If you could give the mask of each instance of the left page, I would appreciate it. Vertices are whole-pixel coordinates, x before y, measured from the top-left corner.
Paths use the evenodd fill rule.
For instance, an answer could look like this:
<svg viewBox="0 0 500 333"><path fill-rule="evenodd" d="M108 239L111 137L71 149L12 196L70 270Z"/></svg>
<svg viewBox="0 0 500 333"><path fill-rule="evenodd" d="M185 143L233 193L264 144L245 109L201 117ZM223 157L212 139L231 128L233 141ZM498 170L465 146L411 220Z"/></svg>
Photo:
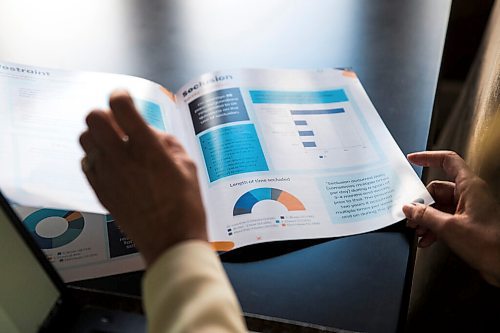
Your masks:
<svg viewBox="0 0 500 333"><path fill-rule="evenodd" d="M66 71L0 62L0 188L13 205L24 225L66 282L123 273L143 269L145 264L133 244L120 230L113 219L99 203L81 170L80 161L84 154L78 142L80 134L86 129L84 118L91 110L97 108L108 109L108 96L115 88L123 88L130 91L138 108L147 122L158 130L171 131L176 128L175 105L164 88L150 81L130 76L112 74Z"/></svg>
<svg viewBox="0 0 500 333"><path fill-rule="evenodd" d="M12 202L31 206L69 209L103 214L108 213L100 204L81 170L80 163L83 153L78 141L81 133L86 129L85 117L94 108L108 109L108 99L111 92L118 88L127 89L134 98L135 103L148 123L159 130L172 132L176 128L175 105L162 86L147 80L125 75L57 70L0 62L0 162L0 186L6 197Z"/></svg>

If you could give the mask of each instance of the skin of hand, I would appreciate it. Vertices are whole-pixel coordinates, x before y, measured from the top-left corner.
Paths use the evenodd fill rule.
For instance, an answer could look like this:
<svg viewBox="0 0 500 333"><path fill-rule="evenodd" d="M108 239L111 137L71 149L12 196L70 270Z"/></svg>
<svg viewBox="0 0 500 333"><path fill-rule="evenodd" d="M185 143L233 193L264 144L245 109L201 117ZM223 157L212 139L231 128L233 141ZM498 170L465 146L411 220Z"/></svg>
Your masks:
<svg viewBox="0 0 500 333"><path fill-rule="evenodd" d="M416 229L417 236L421 237L418 247L428 247L438 239L442 241L453 251L472 267L478 270L485 280L492 285L500 286L500 206L490 192L488 186L482 179L475 175L460 156L454 152L448 151L435 151L409 154L407 159L414 164L426 167L440 167L451 181L433 181L427 187L436 202L435 207L419 204L404 205L403 211L408 220L408 226Z"/></svg>
<svg viewBox="0 0 500 333"><path fill-rule="evenodd" d="M131 238L143 256L149 267L166 249L182 241L192 239L207 240L206 219L200 192L195 165L184 149L173 136L159 132L148 126L138 112L129 94L124 91L114 91L110 97L110 110L93 110L86 118L88 129L80 136L80 143L86 154L82 162L83 171L102 204L114 217L127 236Z"/></svg>

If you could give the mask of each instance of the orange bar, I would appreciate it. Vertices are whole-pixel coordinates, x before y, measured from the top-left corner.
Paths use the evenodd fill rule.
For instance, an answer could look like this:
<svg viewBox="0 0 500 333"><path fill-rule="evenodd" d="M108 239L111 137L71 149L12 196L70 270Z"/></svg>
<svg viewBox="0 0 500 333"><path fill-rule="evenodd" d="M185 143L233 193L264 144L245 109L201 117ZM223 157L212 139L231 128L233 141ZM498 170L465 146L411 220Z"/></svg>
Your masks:
<svg viewBox="0 0 500 333"><path fill-rule="evenodd" d="M217 242L212 242L210 243L212 247L215 251L228 251L234 248L235 246L234 242L228 241L215 241Z"/></svg>
<svg viewBox="0 0 500 333"><path fill-rule="evenodd" d="M278 198L277 202L280 202L287 207L288 210L291 211L305 210L305 208L301 201L291 194L285 191L283 191Z"/></svg>

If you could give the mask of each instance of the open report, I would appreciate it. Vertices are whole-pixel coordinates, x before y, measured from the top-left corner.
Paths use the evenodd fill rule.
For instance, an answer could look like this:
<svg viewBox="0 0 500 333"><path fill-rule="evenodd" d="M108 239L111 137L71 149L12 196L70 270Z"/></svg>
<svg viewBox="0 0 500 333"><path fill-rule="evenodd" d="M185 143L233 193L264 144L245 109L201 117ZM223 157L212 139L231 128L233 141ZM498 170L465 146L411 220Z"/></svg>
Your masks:
<svg viewBox="0 0 500 333"><path fill-rule="evenodd" d="M70 281L138 270L144 266L131 241L123 235L114 220L98 201L81 170L80 161L84 154L78 143L79 136L86 128L84 119L91 109L107 109L110 92L117 88L128 89L143 117L153 128L176 135L197 165L204 204L207 210L209 239L216 250L227 251L247 245L272 241L334 237L363 233L390 225L403 219L402 206L409 202L434 203L432 199L385 126L354 72L336 69L308 70L247 69L218 71L205 74L187 83L175 93L156 83L140 78L125 75L57 70L0 62L0 188L12 203L30 232L66 281Z"/></svg>

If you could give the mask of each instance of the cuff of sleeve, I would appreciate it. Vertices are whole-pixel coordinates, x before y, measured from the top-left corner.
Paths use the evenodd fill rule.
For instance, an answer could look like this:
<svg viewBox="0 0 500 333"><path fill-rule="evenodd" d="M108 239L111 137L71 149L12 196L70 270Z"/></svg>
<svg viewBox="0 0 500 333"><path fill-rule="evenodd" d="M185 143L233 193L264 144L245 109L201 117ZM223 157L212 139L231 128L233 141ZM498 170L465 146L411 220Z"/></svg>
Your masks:
<svg viewBox="0 0 500 333"><path fill-rule="evenodd" d="M229 331L235 332L244 327L242 320L240 307L218 257L211 247L209 243L198 240L190 240L178 244L169 249L159 257L147 271L143 280L143 296L145 311L153 332L157 331L153 326L164 328L168 327L170 331L176 331L181 327L188 327L195 328L191 325L198 325L208 312L215 311L214 307L220 309L215 313L210 313L212 324L219 315L225 327L232 327Z"/></svg>
<svg viewBox="0 0 500 333"><path fill-rule="evenodd" d="M190 270L195 267L200 263L207 265L213 269L220 265L217 256L207 242L199 240L188 240L175 245L163 253L147 270L143 279L143 295L146 300L153 302L158 290L165 288L165 284L177 275L180 269L186 269ZM193 260L197 261L194 264Z"/></svg>

